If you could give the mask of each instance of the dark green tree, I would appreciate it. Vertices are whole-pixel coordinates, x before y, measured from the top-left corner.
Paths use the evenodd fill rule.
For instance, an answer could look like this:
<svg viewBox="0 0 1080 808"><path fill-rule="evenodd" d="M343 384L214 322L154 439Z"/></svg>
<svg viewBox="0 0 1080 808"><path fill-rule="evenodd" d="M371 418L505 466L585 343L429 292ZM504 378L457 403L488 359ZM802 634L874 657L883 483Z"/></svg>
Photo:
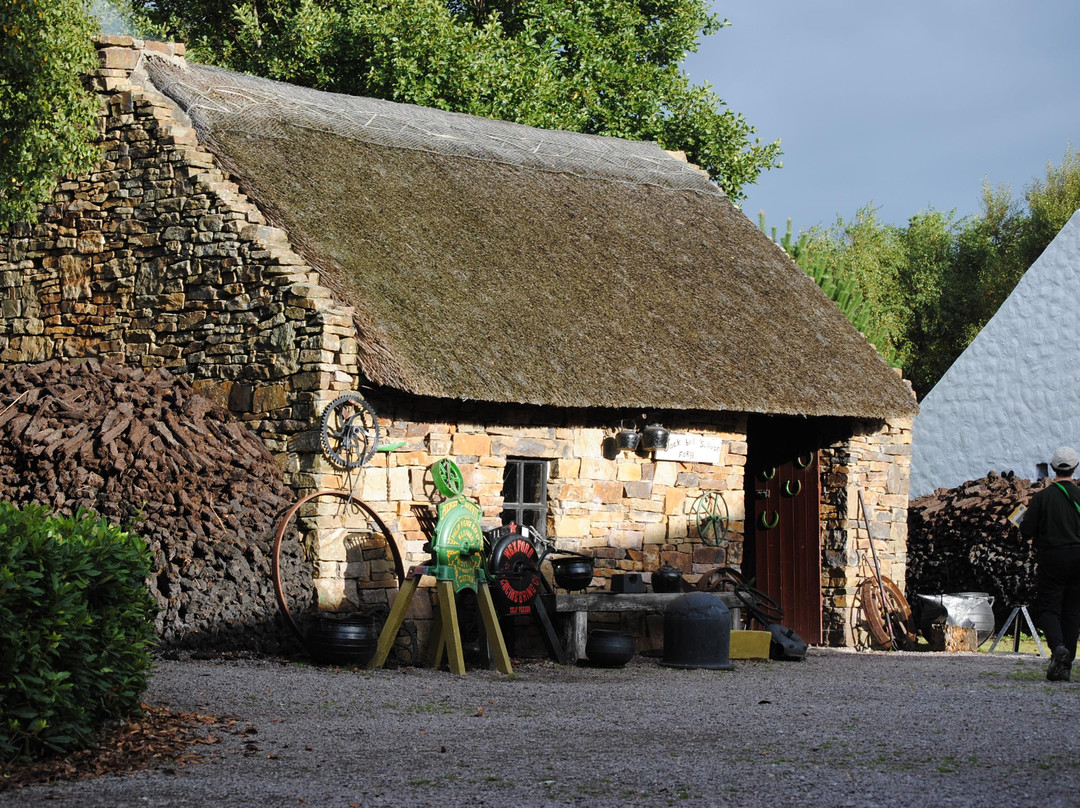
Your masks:
<svg viewBox="0 0 1080 808"><path fill-rule="evenodd" d="M851 267L842 258L847 243L836 244L820 239L811 240L811 233L800 233L798 238L794 238L792 220L788 219L785 234L778 238L776 227L767 230L764 211L759 214L759 227L787 252L800 268L814 280L821 289L891 365L897 365L897 357L891 337L878 313L878 309L867 301Z"/></svg>
<svg viewBox="0 0 1080 808"><path fill-rule="evenodd" d="M98 152L92 144L96 130L97 101L83 86L80 79L97 64L92 38L98 28L89 15L85 0L8 0L0 6L0 202L0 227L33 216L36 205L50 196L58 177L90 169Z"/></svg>
<svg viewBox="0 0 1080 808"><path fill-rule="evenodd" d="M328 0L130 0L144 31L187 42L192 59L315 88L413 103L547 128L655 141L665 148L684 151L690 160L704 168L734 201L743 198L742 188L756 180L760 172L779 165L779 143L762 144L745 118L731 111L708 85L694 85L678 65L703 37L727 24L709 12L706 0Z"/></svg>
<svg viewBox="0 0 1080 808"><path fill-rule="evenodd" d="M1028 266L1037 259L1069 219L1080 207L1080 153L1071 147L1066 149L1061 166L1048 163L1044 179L1036 179L1024 190L1029 213L1023 227L1020 242L1020 258Z"/></svg>

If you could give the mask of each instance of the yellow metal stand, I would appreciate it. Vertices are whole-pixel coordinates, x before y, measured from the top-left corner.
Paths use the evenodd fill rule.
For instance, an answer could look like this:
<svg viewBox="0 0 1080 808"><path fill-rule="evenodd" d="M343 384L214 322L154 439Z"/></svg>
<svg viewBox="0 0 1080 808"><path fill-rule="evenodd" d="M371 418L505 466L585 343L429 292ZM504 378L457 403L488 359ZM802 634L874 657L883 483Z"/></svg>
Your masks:
<svg viewBox="0 0 1080 808"><path fill-rule="evenodd" d="M466 673L453 585L451 581L437 581L438 608L433 629L428 661L431 666L439 667L445 650L451 672L460 675ZM368 668L378 668L384 665L423 574L427 573L427 567L413 567L398 593L386 622L380 634L376 652L368 664ZM512 667L487 583L478 583L477 596L482 618L497 669L504 674L513 674Z"/></svg>
<svg viewBox="0 0 1080 808"><path fill-rule="evenodd" d="M382 667L385 663L402 624L409 605L419 585L421 577L426 571L426 567L412 567L400 589L379 637L375 654L369 662L367 667L371 669Z"/></svg>

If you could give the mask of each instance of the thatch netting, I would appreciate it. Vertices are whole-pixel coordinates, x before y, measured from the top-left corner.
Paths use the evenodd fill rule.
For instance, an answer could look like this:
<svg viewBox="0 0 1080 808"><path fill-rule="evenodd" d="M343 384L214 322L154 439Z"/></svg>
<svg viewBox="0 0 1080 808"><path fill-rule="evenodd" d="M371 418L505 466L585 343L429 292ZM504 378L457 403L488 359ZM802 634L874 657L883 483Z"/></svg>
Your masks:
<svg viewBox="0 0 1080 808"><path fill-rule="evenodd" d="M649 144L549 131L403 105L311 91L197 65L184 67L149 57L152 81L186 110L200 134L251 197L283 228L344 302L355 307L362 339L361 368L372 381L412 393L445 398L582 407L641 407L879 418L915 412L915 402L904 384L815 284L696 170Z"/></svg>

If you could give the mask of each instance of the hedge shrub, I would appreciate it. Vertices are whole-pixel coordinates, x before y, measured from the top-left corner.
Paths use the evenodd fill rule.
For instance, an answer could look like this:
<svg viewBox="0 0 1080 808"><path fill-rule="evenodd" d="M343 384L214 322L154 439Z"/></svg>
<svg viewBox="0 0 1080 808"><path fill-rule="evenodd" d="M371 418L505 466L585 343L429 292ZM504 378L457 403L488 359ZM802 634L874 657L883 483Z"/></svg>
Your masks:
<svg viewBox="0 0 1080 808"><path fill-rule="evenodd" d="M144 540L81 510L73 517L56 516L41 506L29 505L20 510L9 503L0 503L0 761L23 760L88 746L109 723L138 714L151 670L155 604L145 585L152 559Z"/></svg>

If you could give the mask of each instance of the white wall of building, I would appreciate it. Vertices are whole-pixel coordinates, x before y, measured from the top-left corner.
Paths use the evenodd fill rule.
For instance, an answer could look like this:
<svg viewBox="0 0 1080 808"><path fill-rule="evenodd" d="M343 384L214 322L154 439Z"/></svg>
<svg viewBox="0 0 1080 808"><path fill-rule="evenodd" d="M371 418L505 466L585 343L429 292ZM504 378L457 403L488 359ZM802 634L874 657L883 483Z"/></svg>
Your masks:
<svg viewBox="0 0 1080 808"><path fill-rule="evenodd" d="M994 316L921 403L914 423L911 478L912 498L986 476L988 471L1014 471L1018 476L1036 480L1038 463L1047 463L1055 448L1062 444L1080 447L1080 214L1078 210L1024 276Z"/></svg>

